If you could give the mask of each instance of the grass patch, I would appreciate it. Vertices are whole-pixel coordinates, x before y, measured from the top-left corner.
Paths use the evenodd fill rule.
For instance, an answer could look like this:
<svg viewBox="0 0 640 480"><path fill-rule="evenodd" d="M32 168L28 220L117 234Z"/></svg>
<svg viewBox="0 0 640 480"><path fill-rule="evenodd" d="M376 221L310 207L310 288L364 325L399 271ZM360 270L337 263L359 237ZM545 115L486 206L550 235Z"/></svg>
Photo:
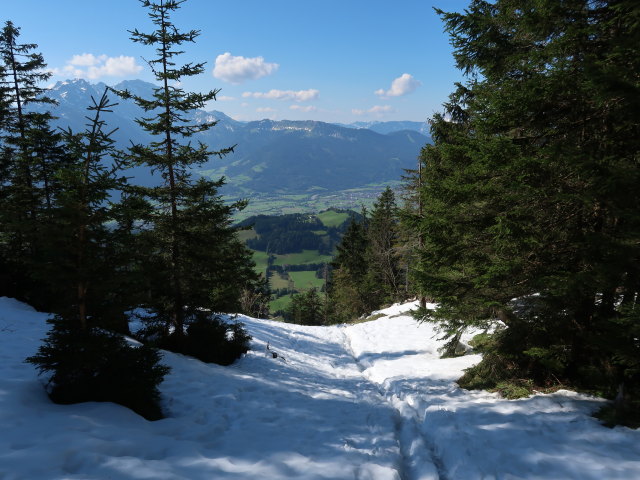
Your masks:
<svg viewBox="0 0 640 480"><path fill-rule="evenodd" d="M257 251L253 251L253 260L256 265L254 269L257 273L261 273L266 276L266 272L268 264L268 255L264 252Z"/></svg>
<svg viewBox="0 0 640 480"><path fill-rule="evenodd" d="M489 391L496 391L500 393L502 397L509 399L516 399L528 397L533 393L534 387L532 379L512 379L510 380L498 383L494 389L490 389Z"/></svg>
<svg viewBox="0 0 640 480"><path fill-rule="evenodd" d="M348 321L347 323L352 324L358 324L370 322L386 316L385 314L379 313L363 318L359 318Z"/></svg>
<svg viewBox="0 0 640 480"><path fill-rule="evenodd" d="M343 223L349 218L349 214L346 212L338 212L331 210L327 210L327 211L317 214L317 216L320 220L327 228L332 227L337 227Z"/></svg>
<svg viewBox="0 0 640 480"><path fill-rule="evenodd" d="M257 234L253 228L252 228L248 230L241 230L236 233L238 239L244 243L248 240L252 239L257 237Z"/></svg>
<svg viewBox="0 0 640 480"><path fill-rule="evenodd" d="M275 312L281 310L286 310L290 304L292 299L292 295L286 295L273 300L269 304L269 308L270 312Z"/></svg>
<svg viewBox="0 0 640 480"><path fill-rule="evenodd" d="M289 276L285 273L284 275L277 272L274 272L269 279L271 288L273 290L281 289L285 288L289 288Z"/></svg>
<svg viewBox="0 0 640 480"><path fill-rule="evenodd" d="M294 272L288 272L289 276L293 281L296 289L299 290L307 290L313 288L320 290L324 284L324 280L316 277L316 271L298 271Z"/></svg>
<svg viewBox="0 0 640 480"><path fill-rule="evenodd" d="M317 250L303 250L302 252L283 255L277 255L274 264L282 266L287 265L298 265L329 262L332 260L332 256L328 255L320 255Z"/></svg>

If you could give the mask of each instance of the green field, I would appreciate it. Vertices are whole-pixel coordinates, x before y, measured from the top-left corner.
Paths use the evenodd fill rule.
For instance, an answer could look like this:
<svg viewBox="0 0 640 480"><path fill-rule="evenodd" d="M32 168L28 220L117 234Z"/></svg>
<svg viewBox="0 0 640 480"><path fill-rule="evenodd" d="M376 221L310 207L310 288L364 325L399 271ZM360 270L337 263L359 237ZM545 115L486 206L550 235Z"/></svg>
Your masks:
<svg viewBox="0 0 640 480"><path fill-rule="evenodd" d="M257 234L253 228L252 228L248 230L242 230L238 231L236 234L240 241L242 241L244 244L247 240L252 239L257 237Z"/></svg>
<svg viewBox="0 0 640 480"><path fill-rule="evenodd" d="M317 214L317 216L323 224L327 227L337 227L350 217L347 212L337 212L332 210L328 210L321 213Z"/></svg>
<svg viewBox="0 0 640 480"><path fill-rule="evenodd" d="M276 255L276 260L274 261L274 265L284 266L285 265L299 265L330 262L332 259L332 255L320 255L317 250L303 250L302 252L283 255Z"/></svg>
<svg viewBox="0 0 640 480"><path fill-rule="evenodd" d="M266 252L257 251L253 251L253 260L256 264L254 269L257 273L261 273L266 276L266 272L268 264L268 256Z"/></svg>
<svg viewBox="0 0 640 480"><path fill-rule="evenodd" d="M304 194L279 194L275 193L267 194L249 191L225 196L225 201L230 202L241 199L249 199L249 204L246 209L235 213L233 218L237 221L241 221L251 216L260 214L271 215L278 215L292 213L305 213L320 212L332 208L351 209L359 212L363 206L370 208L387 185L395 189L399 188L402 182L397 181L380 184L372 184L358 188L333 192L311 192ZM345 215L329 211L328 222L332 222L331 218L334 215ZM206 177L208 172L200 172ZM332 223L325 223L326 225L331 227Z"/></svg>
<svg viewBox="0 0 640 480"><path fill-rule="evenodd" d="M274 290L280 289L289 288L289 278L285 273L284 275L276 272L274 272L271 276L269 280L271 289Z"/></svg>
<svg viewBox="0 0 640 480"><path fill-rule="evenodd" d="M274 271L270 273L269 286L272 291L287 289L288 291L305 292L312 288L321 290L324 284L324 278L316 278L316 272L312 270L296 271L286 271L288 266L302 266L309 269L309 265L327 263L333 260L332 255L321 255L318 250L308 249L298 253L280 254L272 254L273 265L286 268L284 273L278 273ZM334 240L330 238L328 229L338 227L349 219L350 214L346 212L337 212L333 210L328 210L316 215L324 227L314 220L313 228L317 228L311 232L321 238L325 246ZM293 200L290 205L284 205L281 199L274 201L271 206L279 205L284 210L290 208L299 210L301 201L307 200L316 201L321 200L319 196L314 195L312 199L304 195L290 195L288 200ZM269 264L269 257L265 251L253 251L253 259L256 264L255 270L265 275ZM285 310L291 302L291 295L287 295L270 301L270 312ZM244 242L257 236L254 229L238 231L238 238ZM270 202L263 202L260 206L265 207Z"/></svg>
<svg viewBox="0 0 640 480"><path fill-rule="evenodd" d="M288 307L291 302L291 295L286 295L273 300L269 304L269 308L272 313L279 310L284 310Z"/></svg>
<svg viewBox="0 0 640 480"><path fill-rule="evenodd" d="M320 290L324 283L324 279L316 277L315 271L299 271L295 272L288 272L290 277L294 283L296 290L307 290L314 287L319 290Z"/></svg>

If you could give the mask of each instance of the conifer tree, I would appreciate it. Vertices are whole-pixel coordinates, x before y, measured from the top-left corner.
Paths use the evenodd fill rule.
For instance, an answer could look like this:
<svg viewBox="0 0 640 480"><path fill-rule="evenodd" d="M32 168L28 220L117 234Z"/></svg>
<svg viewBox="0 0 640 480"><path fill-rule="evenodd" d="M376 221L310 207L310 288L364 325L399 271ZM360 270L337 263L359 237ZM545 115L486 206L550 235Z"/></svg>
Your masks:
<svg viewBox="0 0 640 480"><path fill-rule="evenodd" d="M49 128L50 114L36 112L34 107L39 104L54 104L45 94L45 90L39 85L50 77L41 54L34 52L37 45L17 43L21 31L8 20L0 32L0 109L2 116L0 123L0 134L2 185L0 216L3 232L0 249L5 260L6 270L10 272L12 286L9 293L29 301L35 306L44 307L42 285L34 284L29 263L40 262L40 227L51 211L55 170L64 163L65 158L58 134Z"/></svg>
<svg viewBox="0 0 640 480"><path fill-rule="evenodd" d="M159 364L160 352L146 346L131 346L121 335L105 329L114 326L114 315L124 318L124 310L131 307L118 300L116 284L127 266L115 263L123 258L117 254L119 237L110 224L116 218L110 196L125 186L125 179L118 175L122 165L113 146L112 131L108 131L103 115L112 107L105 92L89 109L94 115L88 117L87 130L76 135L69 129L64 136L69 163L57 172L60 188L56 190L56 196L50 219L45 228L46 240L43 244L48 261L39 266L39 274L57 295L57 315L49 322L52 327L39 351L27 360L43 373L52 374L46 388L53 402L66 404L88 401L112 401L127 406L150 420L161 418L158 386L169 369Z"/></svg>
<svg viewBox="0 0 640 480"><path fill-rule="evenodd" d="M85 131L77 134L67 129L64 136L69 163L57 172L59 187L56 191L55 206L50 223L44 233L47 238L45 243L47 262L40 266L40 276L56 286L58 310L68 318L73 317L79 329L86 330L88 326L88 304L94 303L93 315L99 315L99 290L111 284L110 277L122 266L113 264L113 257L110 250L115 247L111 232L112 210L113 203L111 196L125 187L125 179L120 175L123 166L114 147L114 141L103 117L116 104L110 104L106 90L100 99L88 108L92 115L87 117L88 123Z"/></svg>
<svg viewBox="0 0 640 480"><path fill-rule="evenodd" d="M485 326L500 319L501 329L482 363L466 375L464 385L494 386L504 379L529 377L540 383L563 381L590 388L615 390L620 382L638 386L638 377L624 360L631 350L640 353L637 342L630 341L625 301L634 306L638 290L640 221L639 168L640 135L638 101L640 64L638 54L638 10L634 2L598 0L523 2L474 0L463 14L441 12L452 39L457 65L467 76L467 83L458 85L446 107L446 115L436 115L431 126L435 145L425 147L421 156L426 176L422 191L424 216L416 221L425 238L419 275L422 292L433 296L440 306L435 312L422 312L428 318L440 322L451 337L470 325Z"/></svg>
<svg viewBox="0 0 640 480"><path fill-rule="evenodd" d="M340 243L336 247L336 254L331 264L331 277L328 288L328 302L337 321L345 321L357 318L368 311L375 299L368 290L367 275L368 270L367 253L369 246L369 239L367 235L367 229L368 221L366 211L363 211L362 221L358 221L352 217Z"/></svg>
<svg viewBox="0 0 640 480"><path fill-rule="evenodd" d="M147 62L159 84L150 99L142 98L124 90L117 93L124 98L131 98L150 115L137 119L138 124L157 139L148 145L135 145L130 150L130 156L134 161L160 173L163 181L162 185L148 189L146 193L154 209L150 213L151 234L145 271L151 280L148 305L177 337L183 336L186 319L199 308L208 308L214 311L239 307L238 302L242 289L248 278L254 276L248 250L238 241L230 224L230 216L233 211L244 207L244 201L225 206L217 191L224 181L195 180L190 169L207 161L212 155L221 157L233 151L233 147L211 152L202 142L195 145L188 141L190 137L213 126L217 122L203 123L189 123L190 113L216 98L217 90L204 93L187 93L179 85L180 79L201 74L204 70L204 63L176 65L177 58L182 54L181 45L195 41L199 34L195 29L183 33L172 22L171 17L184 1L164 0L157 2L141 0L142 6L148 9L150 18L155 28L150 34L136 29L130 32L133 42L155 47L156 56Z"/></svg>
<svg viewBox="0 0 640 480"><path fill-rule="evenodd" d="M400 257L398 247L399 238L398 211L393 190L388 186L380 195L373 207L368 225L368 272L367 279L372 291L381 303L397 301L404 297L404 278L400 269Z"/></svg>
<svg viewBox="0 0 640 480"><path fill-rule="evenodd" d="M34 44L21 44L17 42L21 31L8 20L0 32L0 57L4 64L0 72L0 83L2 90L6 97L3 103L5 107L7 116L3 119L2 128L6 132L23 140L30 125L31 120L41 115L33 112L28 108L33 104L43 103L52 105L54 101L44 95L45 89L38 85L51 78L51 73L47 71L42 55L32 51L38 46ZM20 149L26 148L26 145L18 145Z"/></svg>
<svg viewBox="0 0 640 480"><path fill-rule="evenodd" d="M305 292L297 294L292 296L292 300L286 312L285 318L292 323L306 325L321 325L323 322L323 312L324 306L321 298L314 287Z"/></svg>

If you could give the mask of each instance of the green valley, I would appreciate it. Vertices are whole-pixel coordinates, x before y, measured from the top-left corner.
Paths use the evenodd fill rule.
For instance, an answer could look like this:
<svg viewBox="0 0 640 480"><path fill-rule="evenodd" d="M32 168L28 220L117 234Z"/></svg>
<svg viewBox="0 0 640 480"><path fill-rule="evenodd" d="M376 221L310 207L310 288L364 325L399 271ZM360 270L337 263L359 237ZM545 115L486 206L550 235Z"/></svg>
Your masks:
<svg viewBox="0 0 640 480"><path fill-rule="evenodd" d="M336 208L330 208L317 213L293 213L282 215L255 215L240 221L239 226L245 228L238 233L239 238L253 251L253 259L256 263L255 270L267 278L272 294L270 305L270 312L277 316L286 309L291 301L291 296L314 288L319 291L324 290L328 264L332 260L335 249L352 218L360 218L360 214L352 210Z"/></svg>

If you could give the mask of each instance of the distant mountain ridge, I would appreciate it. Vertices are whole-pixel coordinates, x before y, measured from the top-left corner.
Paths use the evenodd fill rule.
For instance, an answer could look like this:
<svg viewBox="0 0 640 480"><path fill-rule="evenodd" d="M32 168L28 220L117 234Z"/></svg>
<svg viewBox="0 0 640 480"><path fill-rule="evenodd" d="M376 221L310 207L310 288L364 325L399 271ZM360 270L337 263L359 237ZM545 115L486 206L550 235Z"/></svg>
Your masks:
<svg viewBox="0 0 640 480"><path fill-rule="evenodd" d="M347 128L368 129L383 134L387 134L405 130L415 131L426 136L430 136L430 129L429 125L426 121L422 122L410 121L373 121L367 122L361 121L348 124L336 124Z"/></svg>
<svg viewBox="0 0 640 480"><path fill-rule="evenodd" d="M399 180L404 168L412 168L422 147L429 141L429 137L420 132L420 122L373 122L368 129L361 123L346 126L316 121L265 120L245 122L236 121L222 112L198 110L193 117L194 122L217 120L218 125L193 137L211 147L212 151L237 144L235 152L222 159L214 158L197 170L203 175L217 178L223 175L227 178L226 194L251 197L255 194L295 194L336 191ZM98 99L106 87L104 83L93 84L83 80L57 82L47 93L59 103L53 110L57 125L63 128L70 127L75 131L82 131L86 123L87 108L91 103L91 96ZM104 116L110 128L117 128L114 138L123 149L131 143L147 143L153 139L134 122L145 113L130 100L122 100L111 92L110 99L119 104ZM137 95L148 98L155 85L139 80L127 80L114 85L115 90L128 90ZM152 184L159 181L143 168L136 168L130 172L141 184Z"/></svg>

